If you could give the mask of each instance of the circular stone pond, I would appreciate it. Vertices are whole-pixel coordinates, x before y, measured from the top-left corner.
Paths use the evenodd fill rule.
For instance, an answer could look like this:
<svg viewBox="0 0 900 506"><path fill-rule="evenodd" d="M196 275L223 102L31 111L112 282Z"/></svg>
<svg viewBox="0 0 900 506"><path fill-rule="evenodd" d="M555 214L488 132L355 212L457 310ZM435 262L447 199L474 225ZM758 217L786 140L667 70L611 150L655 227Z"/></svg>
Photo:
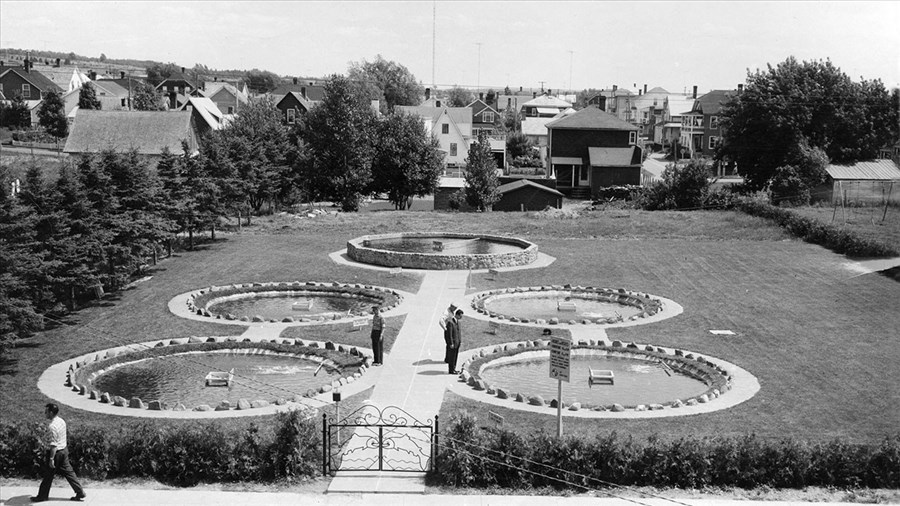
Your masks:
<svg viewBox="0 0 900 506"><path fill-rule="evenodd" d="M109 350L84 357L69 365L65 375L65 384L74 392L69 395L100 405L124 409L123 414L145 413L147 417L156 412L168 412L174 415L186 412L211 412L260 410L292 403L306 405L309 398L315 398L336 388L344 388L361 380L370 362L369 358L353 347L295 339L251 340L247 338L240 341L234 337L190 337ZM208 373L233 371L233 378L225 385L217 386L206 381ZM79 400L78 405L84 409L93 409ZM60 371L60 363L51 370ZM66 404L69 399L59 398Z"/></svg>
<svg viewBox="0 0 900 506"><path fill-rule="evenodd" d="M321 322L353 318L371 314L371 307L377 305L386 311L400 304L402 297L398 292L386 288L336 283L295 282L291 283L258 283L212 287L192 293L187 298L188 309L192 314L231 321L252 322Z"/></svg>
<svg viewBox="0 0 900 506"><path fill-rule="evenodd" d="M647 294L618 289L586 287L574 287L570 285L558 286L522 287L500 289L482 293L475 296L471 305L478 312L494 318L524 323L551 324L565 323L574 324L612 324L655 316L663 310L664 304L660 298Z"/></svg>
<svg viewBox="0 0 900 506"><path fill-rule="evenodd" d="M437 233L400 233L398 234L370 235L358 237L347 242L347 255L354 261L382 266L420 269L441 270L481 269L527 265L533 263L538 257L538 245L522 239L500 236L473 234Z"/></svg>
<svg viewBox="0 0 900 506"><path fill-rule="evenodd" d="M569 382L564 383L562 404L567 416L586 418L651 418L706 413L734 406L752 397L759 389L759 383L750 373L734 365L716 358L703 356L681 350L631 343L580 340L572 345ZM558 381L549 377L550 343L544 339L489 347L466 352L459 381L450 387L457 394L494 405L543 413L555 412ZM613 381L589 381L593 370L595 379L611 375Z"/></svg>

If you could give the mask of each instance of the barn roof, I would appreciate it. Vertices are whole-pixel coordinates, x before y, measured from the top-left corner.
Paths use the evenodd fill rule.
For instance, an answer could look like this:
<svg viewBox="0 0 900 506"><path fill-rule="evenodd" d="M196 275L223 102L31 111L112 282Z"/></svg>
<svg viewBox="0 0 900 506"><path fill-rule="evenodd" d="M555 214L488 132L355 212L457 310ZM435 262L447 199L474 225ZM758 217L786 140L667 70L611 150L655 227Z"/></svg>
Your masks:
<svg viewBox="0 0 900 506"><path fill-rule="evenodd" d="M900 167L893 161L889 159L880 159L876 160L858 161L851 164L830 164L826 167L826 171L832 179L839 180L900 180Z"/></svg>
<svg viewBox="0 0 900 506"><path fill-rule="evenodd" d="M190 111L120 111L80 110L76 116L64 149L64 153L94 153L109 149L120 151L137 150L139 154L160 155L166 147L173 154L183 154L182 141L187 139L192 149L196 149L196 139L192 131Z"/></svg>

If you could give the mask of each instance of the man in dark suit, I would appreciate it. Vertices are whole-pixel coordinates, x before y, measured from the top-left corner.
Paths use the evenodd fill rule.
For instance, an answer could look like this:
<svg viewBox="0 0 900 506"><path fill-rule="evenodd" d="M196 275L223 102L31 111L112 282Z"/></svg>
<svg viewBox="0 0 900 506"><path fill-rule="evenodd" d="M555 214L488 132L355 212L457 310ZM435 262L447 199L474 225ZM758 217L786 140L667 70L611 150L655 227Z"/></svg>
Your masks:
<svg viewBox="0 0 900 506"><path fill-rule="evenodd" d="M449 374L459 374L460 372L456 368L460 345L461 345L461 338L460 321L463 314L462 310L458 309L447 323L449 338L448 351L448 368Z"/></svg>

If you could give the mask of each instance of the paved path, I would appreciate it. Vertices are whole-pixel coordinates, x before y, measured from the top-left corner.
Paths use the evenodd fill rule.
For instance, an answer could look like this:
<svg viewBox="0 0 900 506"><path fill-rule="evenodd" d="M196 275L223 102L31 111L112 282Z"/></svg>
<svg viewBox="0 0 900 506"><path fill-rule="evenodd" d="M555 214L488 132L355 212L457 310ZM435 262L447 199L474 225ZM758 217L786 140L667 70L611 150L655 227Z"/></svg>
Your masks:
<svg viewBox="0 0 900 506"><path fill-rule="evenodd" d="M424 271L424 276L419 292L411 298L408 315L389 353L385 357L376 386L369 400L372 416L383 416L385 422L389 417L411 415L404 423L432 424L441 406L444 391L458 376L448 374L448 366L443 362L445 346L442 332L437 322L451 302L459 302L465 294L468 271ZM426 469L431 456L428 432L418 429L386 429L382 433L371 427L358 428L344 443L342 469L378 463L378 446L386 446L382 459L385 465L408 470ZM364 473L339 471L329 486L328 493L351 492L390 492L425 493L424 475L418 473L403 475L373 472ZM387 445L372 444L380 438L392 441Z"/></svg>
<svg viewBox="0 0 900 506"><path fill-rule="evenodd" d="M549 496L450 495L418 495L362 493L356 494L303 494L284 492L240 492L187 489L166 490L94 488L86 487L88 496L82 504L89 506L120 506L125 503L131 506L288 506L301 505L310 506L418 506L424 504L439 506L629 506L640 504L648 506L673 506L677 504L695 506L787 506L812 504L798 501L759 501L722 498L708 499L677 499L677 502L658 497L644 497L630 493L622 498L612 498L601 495L569 497ZM30 504L29 499L37 490L37 481L33 487L0 486L0 506L20 506ZM72 492L60 477L51 490L51 500L43 504L51 505L78 504L69 501ZM826 506L849 505L853 503L817 502L815 506Z"/></svg>

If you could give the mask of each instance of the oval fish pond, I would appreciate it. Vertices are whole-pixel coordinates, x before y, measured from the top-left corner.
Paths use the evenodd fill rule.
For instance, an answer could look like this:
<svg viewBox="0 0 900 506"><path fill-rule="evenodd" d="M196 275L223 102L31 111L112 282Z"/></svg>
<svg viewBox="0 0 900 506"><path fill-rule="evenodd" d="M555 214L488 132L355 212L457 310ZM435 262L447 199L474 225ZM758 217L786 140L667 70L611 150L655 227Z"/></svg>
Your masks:
<svg viewBox="0 0 900 506"><path fill-rule="evenodd" d="M664 367L658 362L606 356L602 353L572 355L570 366L570 382L563 384L563 402L567 404L574 402L595 406L617 404L628 406L643 404L660 404L703 394L708 388L704 382ZM557 398L558 381L549 377L549 357L536 357L528 359L504 361L486 366L480 373L482 379L488 384L526 395L540 395L546 400ZM589 384L590 369L609 370L613 372L614 384Z"/></svg>
<svg viewBox="0 0 900 506"><path fill-rule="evenodd" d="M248 294L214 303L209 306L209 311L219 314L230 314L240 316L259 316L268 320L281 320L288 317L297 318L310 318L361 315L371 314L371 306L381 304L378 299L365 297L361 298L348 298L337 296L318 295L260 294Z"/></svg>
<svg viewBox="0 0 900 506"><path fill-rule="evenodd" d="M225 400L235 405L239 399L275 401L279 398L289 398L306 393L310 389L315 389L339 376L339 372L323 367L313 376L321 363L287 355L267 354L228 353L182 353L128 363L105 372L94 380L94 389L129 399L137 397L146 402L159 400L171 405L182 403L189 408L203 404L215 406ZM229 387L206 386L205 377L210 371L228 371L234 368L234 378Z"/></svg>
<svg viewBox="0 0 900 506"><path fill-rule="evenodd" d="M538 319L549 320L554 317L562 320L575 319L618 318L627 319L641 312L643 308L594 299L561 294L536 292L521 295L504 297L492 297L485 301L483 309L510 317L516 317L520 319Z"/></svg>
<svg viewBox="0 0 900 506"><path fill-rule="evenodd" d="M524 249L519 245L495 241L480 237L466 238L436 237L424 237L403 236L403 237L375 239L368 240L368 246L372 248L398 252L423 253L437 255L482 254L497 254L517 252Z"/></svg>

